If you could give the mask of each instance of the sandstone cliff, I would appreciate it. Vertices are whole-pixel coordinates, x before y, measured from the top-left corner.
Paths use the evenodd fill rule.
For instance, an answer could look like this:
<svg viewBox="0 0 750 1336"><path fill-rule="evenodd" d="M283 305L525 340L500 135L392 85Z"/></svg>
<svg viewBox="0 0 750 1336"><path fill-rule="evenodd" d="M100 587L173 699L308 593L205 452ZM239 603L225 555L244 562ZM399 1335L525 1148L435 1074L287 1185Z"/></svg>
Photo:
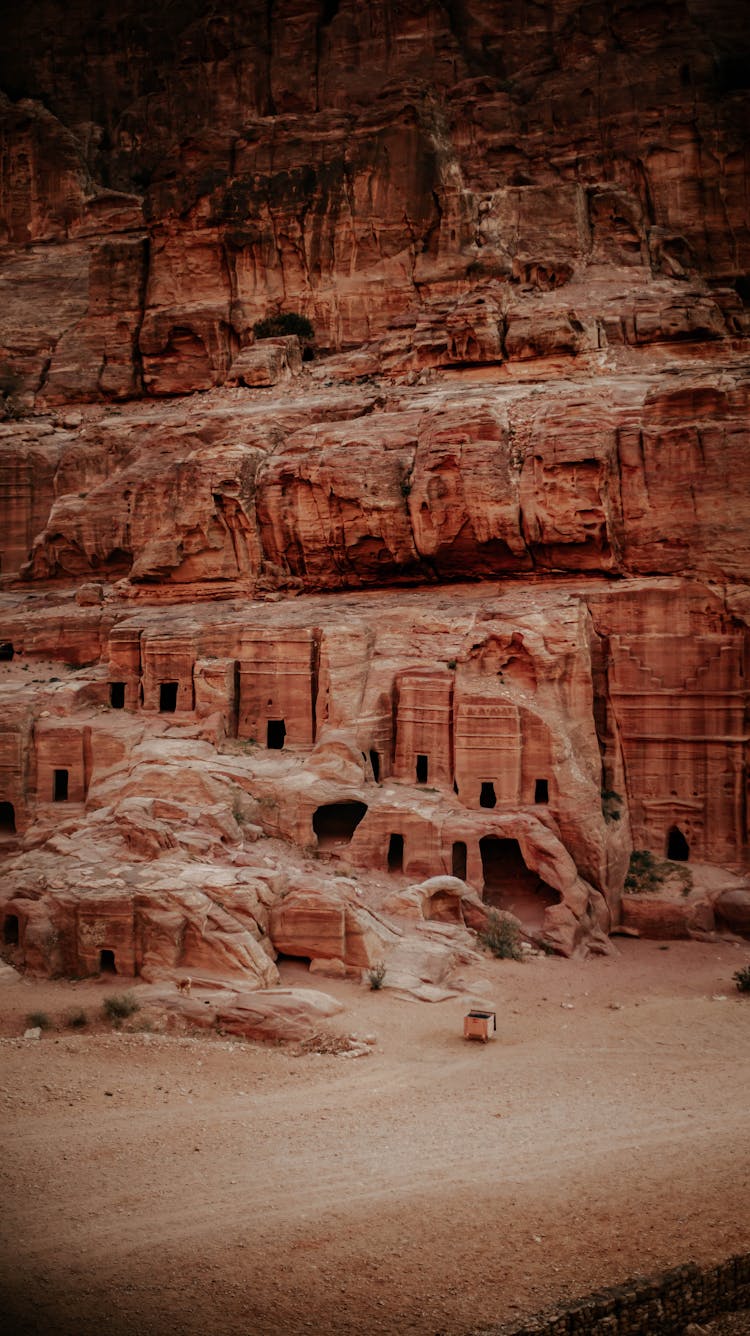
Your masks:
<svg viewBox="0 0 750 1336"><path fill-rule="evenodd" d="M149 6L32 0L9 31L0 58L0 488L2 499L0 633L0 825L6 948L29 968L82 973L113 957L120 973L193 971L273 985L277 950L356 973L404 947L404 924L419 921L422 950L401 973L417 991L452 987L479 965L465 936L491 907L515 914L528 938L560 950L607 949L607 934L622 922L685 934L747 929L741 877L747 869L749 236L746 35L739 6L621 0L616 4L350 3ZM697 867L694 889L649 917L621 895L633 847ZM314 340L255 329L258 322L285 315L309 319Z"/></svg>

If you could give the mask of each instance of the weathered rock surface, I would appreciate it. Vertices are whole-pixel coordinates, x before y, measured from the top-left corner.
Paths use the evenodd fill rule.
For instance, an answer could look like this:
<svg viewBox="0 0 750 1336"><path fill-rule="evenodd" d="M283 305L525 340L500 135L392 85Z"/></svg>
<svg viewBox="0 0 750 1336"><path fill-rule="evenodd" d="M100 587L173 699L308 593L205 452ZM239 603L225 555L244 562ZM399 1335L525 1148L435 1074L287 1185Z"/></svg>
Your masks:
<svg viewBox="0 0 750 1336"><path fill-rule="evenodd" d="M278 983L277 952L343 978L386 962L389 983L434 1001L479 977L474 935L491 907L516 916L526 937L568 954L603 949L617 924L662 935L749 931L742 887L664 899L622 895L631 849L747 869L750 377L746 35L738 8L696 3L526 6L298 0L283 6L145 6L30 0L0 49L0 911L6 959L21 968L76 974L109 968L158 980L185 972L264 991ZM291 334L262 339L262 320L287 315L311 320L315 348ZM241 998L226 1026L266 1034L263 1009Z"/></svg>
<svg viewBox="0 0 750 1336"><path fill-rule="evenodd" d="M2 159L0 218L5 251L0 343L25 389L53 404L65 399L180 393L222 382L257 320L279 309L311 316L322 348L352 347L403 324L415 330L419 357L421 315L435 314L432 355L459 363L574 355L600 342L573 302L546 314L543 300L592 267L614 271L620 285L647 289L651 275L684 285L659 302L649 298L606 332L637 344L722 336L742 309L724 313L695 275L725 287L748 276L750 249L745 193L747 88L738 51L745 37L740 11L708 4L541 6L532 18L511 6L377 3L363 10L348 0L331 8L306 0L267 16L257 5L234 11L196 4L159 14L133 0L102 6L98 28L83 5L29 4L9 34L0 60ZM489 282L501 319L472 313L471 291Z"/></svg>

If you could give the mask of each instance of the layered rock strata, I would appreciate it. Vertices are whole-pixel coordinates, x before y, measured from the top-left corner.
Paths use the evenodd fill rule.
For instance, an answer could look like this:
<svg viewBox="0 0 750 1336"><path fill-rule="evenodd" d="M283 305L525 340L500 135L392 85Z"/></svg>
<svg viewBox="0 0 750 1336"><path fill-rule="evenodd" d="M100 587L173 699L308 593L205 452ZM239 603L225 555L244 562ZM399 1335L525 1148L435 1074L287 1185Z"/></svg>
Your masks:
<svg viewBox="0 0 750 1336"><path fill-rule="evenodd" d="M188 971L208 984L274 988L278 953L306 958L316 972L361 975L386 960L393 981L432 1001L482 978L475 937L492 910L509 916L525 939L563 952L609 949L612 929L671 934L748 933L748 275L746 34L734 5L550 4L289 2L228 12L195 0L179 8L69 4L27 5L0 52L0 561L0 908L6 957L33 970L79 974L109 968L158 980ZM676 895L649 896L625 881L633 848L696 874Z"/></svg>

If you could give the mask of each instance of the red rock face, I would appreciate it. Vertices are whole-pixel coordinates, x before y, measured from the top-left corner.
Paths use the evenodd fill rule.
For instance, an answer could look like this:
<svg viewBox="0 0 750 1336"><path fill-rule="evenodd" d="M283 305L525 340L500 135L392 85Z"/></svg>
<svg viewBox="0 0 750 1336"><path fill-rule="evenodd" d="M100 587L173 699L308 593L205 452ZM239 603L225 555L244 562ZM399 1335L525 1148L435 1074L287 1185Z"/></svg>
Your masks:
<svg viewBox="0 0 750 1336"><path fill-rule="evenodd" d="M748 275L746 32L733 5L451 4L292 0L280 6L144 6L41 5L31 0L0 52L0 573L0 846L7 955L30 968L84 973L102 964L159 978L179 971L273 985L277 949L339 973L372 967L383 954L421 996L467 969L465 932L482 924L481 903L515 915L529 937L565 951L602 948L617 922L655 932L745 931L743 889L725 879L747 871ZM681 864L718 864L678 904L621 896L632 847ZM450 963L433 938L421 956L400 939L408 917L453 925ZM278 316L311 321L313 341L293 325L254 326ZM403 885L439 878L434 896ZM342 891L335 867L356 879Z"/></svg>

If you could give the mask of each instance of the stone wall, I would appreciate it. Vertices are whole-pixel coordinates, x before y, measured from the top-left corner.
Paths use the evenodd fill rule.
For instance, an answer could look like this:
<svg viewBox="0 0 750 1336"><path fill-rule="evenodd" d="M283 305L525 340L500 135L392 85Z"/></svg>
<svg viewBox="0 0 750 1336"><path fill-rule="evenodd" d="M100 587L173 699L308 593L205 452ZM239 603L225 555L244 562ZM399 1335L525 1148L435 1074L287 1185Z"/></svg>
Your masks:
<svg viewBox="0 0 750 1336"><path fill-rule="evenodd" d="M713 1266L702 1268L692 1263L671 1270L654 1279L638 1279L587 1298L571 1308L538 1318L519 1328L497 1328L497 1336L642 1336L682 1336L688 1323L708 1320L722 1313L750 1307L750 1254L743 1254Z"/></svg>

